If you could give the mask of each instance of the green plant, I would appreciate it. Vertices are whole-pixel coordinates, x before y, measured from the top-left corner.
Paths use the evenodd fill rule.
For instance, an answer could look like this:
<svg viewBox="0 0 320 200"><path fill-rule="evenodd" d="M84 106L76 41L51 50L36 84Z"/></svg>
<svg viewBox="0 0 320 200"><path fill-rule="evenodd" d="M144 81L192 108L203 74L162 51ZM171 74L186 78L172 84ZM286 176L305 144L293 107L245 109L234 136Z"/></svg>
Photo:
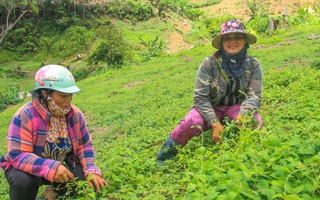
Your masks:
<svg viewBox="0 0 320 200"><path fill-rule="evenodd" d="M18 93L20 89L20 86L18 85L12 85L8 87L6 87L4 91L0 91L0 112L4 110L10 104L16 104L22 101L23 100L19 98Z"/></svg>
<svg viewBox="0 0 320 200"><path fill-rule="evenodd" d="M74 70L72 73L76 81L79 81L84 79L88 77L89 75L90 77L91 71L91 70L84 67L85 68L81 68L77 70Z"/></svg>
<svg viewBox="0 0 320 200"><path fill-rule="evenodd" d="M106 27L104 26L97 30L96 34L102 40L98 40L98 45L92 52L88 58L88 63L91 65L96 65L103 64L107 66L107 68L118 68L122 66L125 62L129 62L130 60L129 54L130 49L127 44L123 37L122 33L114 27L110 26Z"/></svg>
<svg viewBox="0 0 320 200"><path fill-rule="evenodd" d="M164 49L165 51L165 46L163 41L161 39L158 43L158 35L155 39L147 41L145 41L141 38L139 38L140 42L143 46L147 48L147 52L146 53L142 53L143 57L143 61L146 61L144 62L151 60L152 58L161 57L163 54Z"/></svg>
<svg viewBox="0 0 320 200"><path fill-rule="evenodd" d="M312 62L311 66L312 68L320 70L320 61L318 60L316 60Z"/></svg>
<svg viewBox="0 0 320 200"><path fill-rule="evenodd" d="M132 64L117 70L111 70L97 66L102 71L93 71L94 75L77 82L82 91L73 98L73 103L84 112L95 149L96 161L109 185L102 194L93 193L86 183L77 183L89 200L93 195L97 199L182 199L298 199L309 200L318 199L320 193L319 186L319 158L320 142L319 135L320 105L318 60L319 50L318 40L307 40L308 35L319 33L319 19L311 15L305 22L309 26L302 26L297 17L287 16L289 26L270 35L257 34L259 43L248 48L249 55L255 56L262 64L263 74L263 99L260 110L263 120L262 130L252 130L248 127L239 129L238 134L231 135L234 124L227 125L225 135L235 140L225 140L221 145L211 143L211 131L204 132L201 137L194 137L179 153L174 159L168 161L163 169L157 170L156 157L164 140L191 107L194 79L199 65L207 55L211 55L214 50L210 45L199 46L190 50L154 58L148 62ZM156 36L165 41L161 36L172 31L170 23L156 19L134 23L126 21L113 21L121 31L125 40L135 45L137 54L145 50L143 45L136 45L140 36L144 41L153 40ZM1 62L0 70L19 63L24 70L27 66L31 71L39 68L39 63L56 62L55 56L43 55L40 62L14 55L6 50L1 52ZM41 28L41 36L45 36L47 40L42 42L50 43L58 40L63 31L54 26L55 22L41 21L45 26ZM221 23L231 18L228 16L219 16L205 19L205 25L199 22L196 28L207 34L207 28L211 28L215 33L219 32ZM108 20L97 23L93 23L92 27L103 27L94 29L96 36L88 51L94 51L100 43L101 39L106 40ZM19 107L15 106L0 112L0 137L5 138L11 118ZM0 82L3 88L12 83L19 83L23 87L32 88L32 78L25 79L1 78ZM5 200L9 200L9 187L3 173L0 173L0 196ZM0 148L1 156L7 152L6 148ZM1 146L6 147L6 140L1 140ZM80 64L86 66L84 58ZM73 199L67 195L64 199ZM106 10L100 10L100 14Z"/></svg>

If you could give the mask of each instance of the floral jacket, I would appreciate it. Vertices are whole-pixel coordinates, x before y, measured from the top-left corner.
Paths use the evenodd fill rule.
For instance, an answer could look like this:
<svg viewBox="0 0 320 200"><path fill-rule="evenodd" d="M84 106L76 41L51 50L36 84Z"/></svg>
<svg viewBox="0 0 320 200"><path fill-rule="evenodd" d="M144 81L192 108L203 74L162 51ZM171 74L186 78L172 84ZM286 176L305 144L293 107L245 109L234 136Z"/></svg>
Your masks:
<svg viewBox="0 0 320 200"><path fill-rule="evenodd" d="M210 56L210 57L205 58L198 70L196 78L193 99L194 97L194 105L199 112L205 121L210 125L214 123L219 121L214 111L213 106L219 106L220 99L228 95L226 94L228 83L227 79L221 72L221 68L218 63L222 63L221 57L216 61L214 57ZM254 111L259 109L262 98L262 70L261 65L258 60L252 57L247 56L243 75L240 78L241 101L240 114L244 114L250 110Z"/></svg>
<svg viewBox="0 0 320 200"><path fill-rule="evenodd" d="M56 160L41 158L40 155L46 140L47 128L51 114L45 110L42 105L38 104L38 100L33 100L20 108L16 113L12 119L9 127L8 138L8 153L0 158L0 167L6 170L12 166L13 167L34 175L36 176L43 177L52 182L56 171L61 162ZM101 176L101 172L94 162L94 153L91 136L89 135L83 114L76 106L72 105L72 107L66 118L74 154L76 158L80 161L86 176L90 173L96 174Z"/></svg>

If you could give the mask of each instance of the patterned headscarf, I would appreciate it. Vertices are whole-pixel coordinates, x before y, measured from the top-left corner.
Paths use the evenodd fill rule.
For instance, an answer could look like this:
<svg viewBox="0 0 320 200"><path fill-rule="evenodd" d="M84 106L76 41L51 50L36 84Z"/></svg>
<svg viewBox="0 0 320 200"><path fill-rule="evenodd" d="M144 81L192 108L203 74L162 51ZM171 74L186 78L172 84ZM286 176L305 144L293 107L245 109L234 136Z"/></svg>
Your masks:
<svg viewBox="0 0 320 200"><path fill-rule="evenodd" d="M70 110L71 108L68 110L61 108L57 105L52 97L49 97L47 100L47 106L44 104L42 104L44 107L48 109L48 110L51 114L49 128L48 127L47 141L53 143L59 138L67 138L68 136L68 129L66 121L66 115Z"/></svg>
<svg viewBox="0 0 320 200"><path fill-rule="evenodd" d="M236 54L231 55L222 47L223 52L222 55L222 67L228 76L229 77L240 77L243 73L245 66L245 61L247 53L247 48L248 50L249 46L248 44L245 44L244 48L239 52Z"/></svg>

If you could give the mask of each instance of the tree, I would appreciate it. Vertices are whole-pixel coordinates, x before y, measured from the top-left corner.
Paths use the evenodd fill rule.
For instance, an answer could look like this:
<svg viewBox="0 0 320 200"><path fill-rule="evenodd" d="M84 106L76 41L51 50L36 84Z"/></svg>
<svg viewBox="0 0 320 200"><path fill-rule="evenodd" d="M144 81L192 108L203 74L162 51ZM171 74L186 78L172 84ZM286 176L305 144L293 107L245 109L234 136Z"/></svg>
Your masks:
<svg viewBox="0 0 320 200"><path fill-rule="evenodd" d="M16 24L24 15L28 10L27 11L27 7L25 10L17 11L20 13L16 13L16 9L19 5L19 2L16 2L12 0L0 0L0 12L4 17L2 21L1 19L1 25L0 40L0 44L2 43L5 37L8 33Z"/></svg>

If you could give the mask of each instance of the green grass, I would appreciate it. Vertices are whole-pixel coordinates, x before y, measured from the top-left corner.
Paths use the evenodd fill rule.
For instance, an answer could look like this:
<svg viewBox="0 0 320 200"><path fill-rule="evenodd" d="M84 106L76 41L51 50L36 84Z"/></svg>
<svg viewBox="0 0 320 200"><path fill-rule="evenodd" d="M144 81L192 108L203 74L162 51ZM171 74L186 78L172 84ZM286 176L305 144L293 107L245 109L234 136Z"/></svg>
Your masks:
<svg viewBox="0 0 320 200"><path fill-rule="evenodd" d="M311 63L318 60L320 44L318 40L306 40L307 36L320 32L320 26L291 30L271 36L261 36L258 44L251 47L249 53L258 58L263 65L264 97L260 111L264 121L264 127L261 131L241 130L239 142L232 149L225 143L221 145L214 145L211 141L210 131L203 134L203 143L201 137L192 139L179 153L177 157L167 162L162 170L156 169L156 157L163 143L171 131L184 116L192 105L193 86L197 69L204 58L213 53L214 49L208 45L171 55L167 55L144 64L129 66L85 79L77 83L81 90L75 97L73 102L84 112L93 137L96 154L96 160L109 184L105 197L97 196L98 199L293 199L320 199L319 173L320 147L319 107L320 101L320 70L311 67ZM21 103L0 113L1 155L6 152L6 137L9 121ZM0 195L3 199L8 199L8 186L1 172Z"/></svg>

